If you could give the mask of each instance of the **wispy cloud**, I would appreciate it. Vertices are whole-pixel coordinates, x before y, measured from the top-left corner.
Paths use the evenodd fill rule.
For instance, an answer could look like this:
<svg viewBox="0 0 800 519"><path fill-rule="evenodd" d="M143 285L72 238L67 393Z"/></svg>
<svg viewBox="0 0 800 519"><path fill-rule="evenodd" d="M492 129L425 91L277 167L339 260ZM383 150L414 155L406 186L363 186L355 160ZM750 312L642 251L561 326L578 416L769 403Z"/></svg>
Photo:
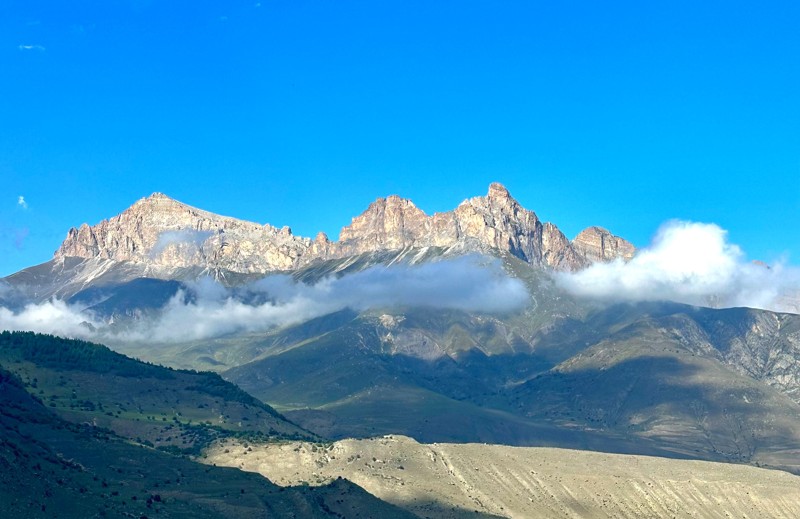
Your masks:
<svg viewBox="0 0 800 519"><path fill-rule="evenodd" d="M575 294L592 298L611 300L669 300L693 305L719 307L734 307L741 306L779 311L797 312L800 298L800 270L782 265L768 266L747 261L743 252L737 245L728 242L726 231L714 224L679 221L672 221L663 225L654 238L650 246L639 251L635 257L627 263L620 260L606 264L596 264L580 272L557 274L557 280L562 287Z"/></svg>
<svg viewBox="0 0 800 519"><path fill-rule="evenodd" d="M169 246L175 244L179 246L193 246L197 248L201 248L204 241L213 235L214 233L210 231L200 231L192 229L183 229L181 230L165 231L160 233L156 242L149 254L152 258L156 258Z"/></svg>
<svg viewBox="0 0 800 519"><path fill-rule="evenodd" d="M47 49L44 46L40 45L24 45L22 44L17 47L21 51L30 51L43 52Z"/></svg>
<svg viewBox="0 0 800 519"><path fill-rule="evenodd" d="M0 307L0 329L15 331L34 331L42 333L47 333L71 337L92 337L92 325L102 325L83 315L74 307L68 305L59 299L42 304L30 304L17 313L5 307Z"/></svg>
<svg viewBox="0 0 800 519"><path fill-rule="evenodd" d="M255 332L299 322L349 307L358 310L410 306L457 309L492 313L513 311L525 307L530 301L530 296L522 282L507 275L498 260L470 256L417 266L379 266L339 278L327 278L313 285L304 284L284 275L270 276L233 292L208 279L200 280L175 294L155 319L136 322L123 332L118 332L98 319L60 301L55 301L29 306L18 312L0 309L0 329L27 329L87 338L134 341L178 342L211 338L241 332ZM256 304L249 304L242 299L263 301ZM239 297L246 291L248 298Z"/></svg>
<svg viewBox="0 0 800 519"><path fill-rule="evenodd" d="M25 196L20 195L19 197L18 195L17 205L23 209L27 210L28 209L28 205L24 197Z"/></svg>

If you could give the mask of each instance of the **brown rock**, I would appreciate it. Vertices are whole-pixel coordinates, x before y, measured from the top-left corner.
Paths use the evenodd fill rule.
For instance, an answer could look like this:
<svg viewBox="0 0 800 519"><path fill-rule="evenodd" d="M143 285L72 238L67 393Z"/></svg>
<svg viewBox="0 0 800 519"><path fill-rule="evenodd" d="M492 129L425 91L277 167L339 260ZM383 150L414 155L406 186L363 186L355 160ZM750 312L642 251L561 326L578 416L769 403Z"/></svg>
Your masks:
<svg viewBox="0 0 800 519"><path fill-rule="evenodd" d="M366 211L357 217L353 218L351 225L342 229L337 249L340 257L378 250L393 250L412 246L428 233L430 225L429 218L409 200L393 195L386 198L380 198L371 204Z"/></svg>
<svg viewBox="0 0 800 519"><path fill-rule="evenodd" d="M572 243L577 252L591 262L603 261L604 262L620 258L626 261L631 259L635 253L635 247L627 241L619 237L612 234L604 228L593 226L584 230L576 236Z"/></svg>

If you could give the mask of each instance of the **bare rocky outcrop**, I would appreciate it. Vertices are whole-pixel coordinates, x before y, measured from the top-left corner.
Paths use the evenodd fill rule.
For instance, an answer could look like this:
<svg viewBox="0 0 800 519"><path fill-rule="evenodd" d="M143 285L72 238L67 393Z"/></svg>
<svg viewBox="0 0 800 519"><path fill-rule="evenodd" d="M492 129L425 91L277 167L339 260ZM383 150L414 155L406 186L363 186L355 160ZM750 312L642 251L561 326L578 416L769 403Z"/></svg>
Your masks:
<svg viewBox="0 0 800 519"><path fill-rule="evenodd" d="M609 244L598 254L569 240L554 224L541 222L535 213L522 207L500 183L492 183L486 197L475 197L464 201L455 210L428 216L410 201L396 196L379 199L341 232L339 241L330 250L330 257L343 257L378 250L389 250L410 247L439 247L448 248L465 245L467 250L483 250L492 249L509 253L535 265L542 265L562 270L576 270L596 261L609 261L617 258L630 259L635 249L630 243L605 231L601 238Z"/></svg>
<svg viewBox="0 0 800 519"><path fill-rule="evenodd" d="M423 211L418 208L409 200L393 195L386 198L380 198L370 204L366 211L353 219L350 225L342 229L336 249L336 255L345 256L380 250L389 250L402 249L414 245L424 236L430 233L430 221Z"/></svg>
<svg viewBox="0 0 800 519"><path fill-rule="evenodd" d="M277 228L218 215L197 209L172 199L160 193L155 194L140 200L119 215L91 227L86 224L70 230L65 240L55 254L56 258L74 257L91 258L97 257L121 261L145 262L153 265L172 268L198 266L227 269L236 272L263 272L293 268L311 244L311 240L293 236L289 228Z"/></svg>
<svg viewBox="0 0 800 519"><path fill-rule="evenodd" d="M604 228L594 226L586 229L579 233L573 241L573 246L577 252L591 262L604 261L609 261L619 258L626 260L631 259L635 253L635 249L632 244L621 238L612 234Z"/></svg>
<svg viewBox="0 0 800 519"><path fill-rule="evenodd" d="M291 230L221 216L194 208L158 193L140 200L121 214L91 227L85 224L70 230L66 239L55 254L56 259L69 257L98 258L144 263L163 268L199 267L246 273L258 273L294 269L317 261L342 258L370 252L432 247L465 251L498 251L511 254L529 263L564 270L576 270L596 261L608 261L618 258L629 259L635 250L630 243L595 226L583 232L571 243L555 225L541 222L535 213L522 207L500 183L492 183L485 197L475 197L464 201L452 211L427 215L411 201L395 195L378 199L342 230L338 241L332 241L322 232L313 240L292 235Z"/></svg>

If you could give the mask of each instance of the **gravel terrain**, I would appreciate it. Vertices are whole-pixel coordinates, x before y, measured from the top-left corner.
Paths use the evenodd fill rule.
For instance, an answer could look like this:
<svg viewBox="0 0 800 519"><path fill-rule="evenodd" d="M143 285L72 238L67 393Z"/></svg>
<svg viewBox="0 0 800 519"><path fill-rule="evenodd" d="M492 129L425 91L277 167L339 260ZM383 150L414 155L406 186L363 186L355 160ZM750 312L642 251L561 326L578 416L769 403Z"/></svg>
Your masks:
<svg viewBox="0 0 800 519"><path fill-rule="evenodd" d="M295 443L260 445L229 441L210 450L206 462L260 473L279 485L320 484L341 477L351 480L379 498L402 507L421 517L475 517L630 518L653 517L684 518L800 518L800 478L784 472L741 465L545 448L514 447L478 444L421 444L404 436L386 436L367 440L345 440L330 444Z"/></svg>

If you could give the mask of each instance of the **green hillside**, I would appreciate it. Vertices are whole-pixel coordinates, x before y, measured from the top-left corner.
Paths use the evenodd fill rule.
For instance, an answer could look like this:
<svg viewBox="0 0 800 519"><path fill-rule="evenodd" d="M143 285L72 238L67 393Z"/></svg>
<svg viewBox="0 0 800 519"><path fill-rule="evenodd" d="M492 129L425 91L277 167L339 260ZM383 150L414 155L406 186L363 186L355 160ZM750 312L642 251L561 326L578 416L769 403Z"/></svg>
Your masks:
<svg viewBox="0 0 800 519"><path fill-rule="evenodd" d="M268 517L318 518L365 517L408 518L415 516L382 502L346 480L338 480L321 487L277 487L261 476L234 469L199 464L186 458L134 444L103 428L64 421L40 400L26 391L32 389L11 373L0 367L0 516L12 518L57 518L119 517L210 518Z"/></svg>
<svg viewBox="0 0 800 519"><path fill-rule="evenodd" d="M188 453L196 453L215 438L234 436L267 440L281 438L315 438L311 434L288 421L276 411L215 374L171 369L134 360L96 344L39 334L1 332L0 337L0 364L19 378L31 392L51 410L68 421L107 429L144 445Z"/></svg>

